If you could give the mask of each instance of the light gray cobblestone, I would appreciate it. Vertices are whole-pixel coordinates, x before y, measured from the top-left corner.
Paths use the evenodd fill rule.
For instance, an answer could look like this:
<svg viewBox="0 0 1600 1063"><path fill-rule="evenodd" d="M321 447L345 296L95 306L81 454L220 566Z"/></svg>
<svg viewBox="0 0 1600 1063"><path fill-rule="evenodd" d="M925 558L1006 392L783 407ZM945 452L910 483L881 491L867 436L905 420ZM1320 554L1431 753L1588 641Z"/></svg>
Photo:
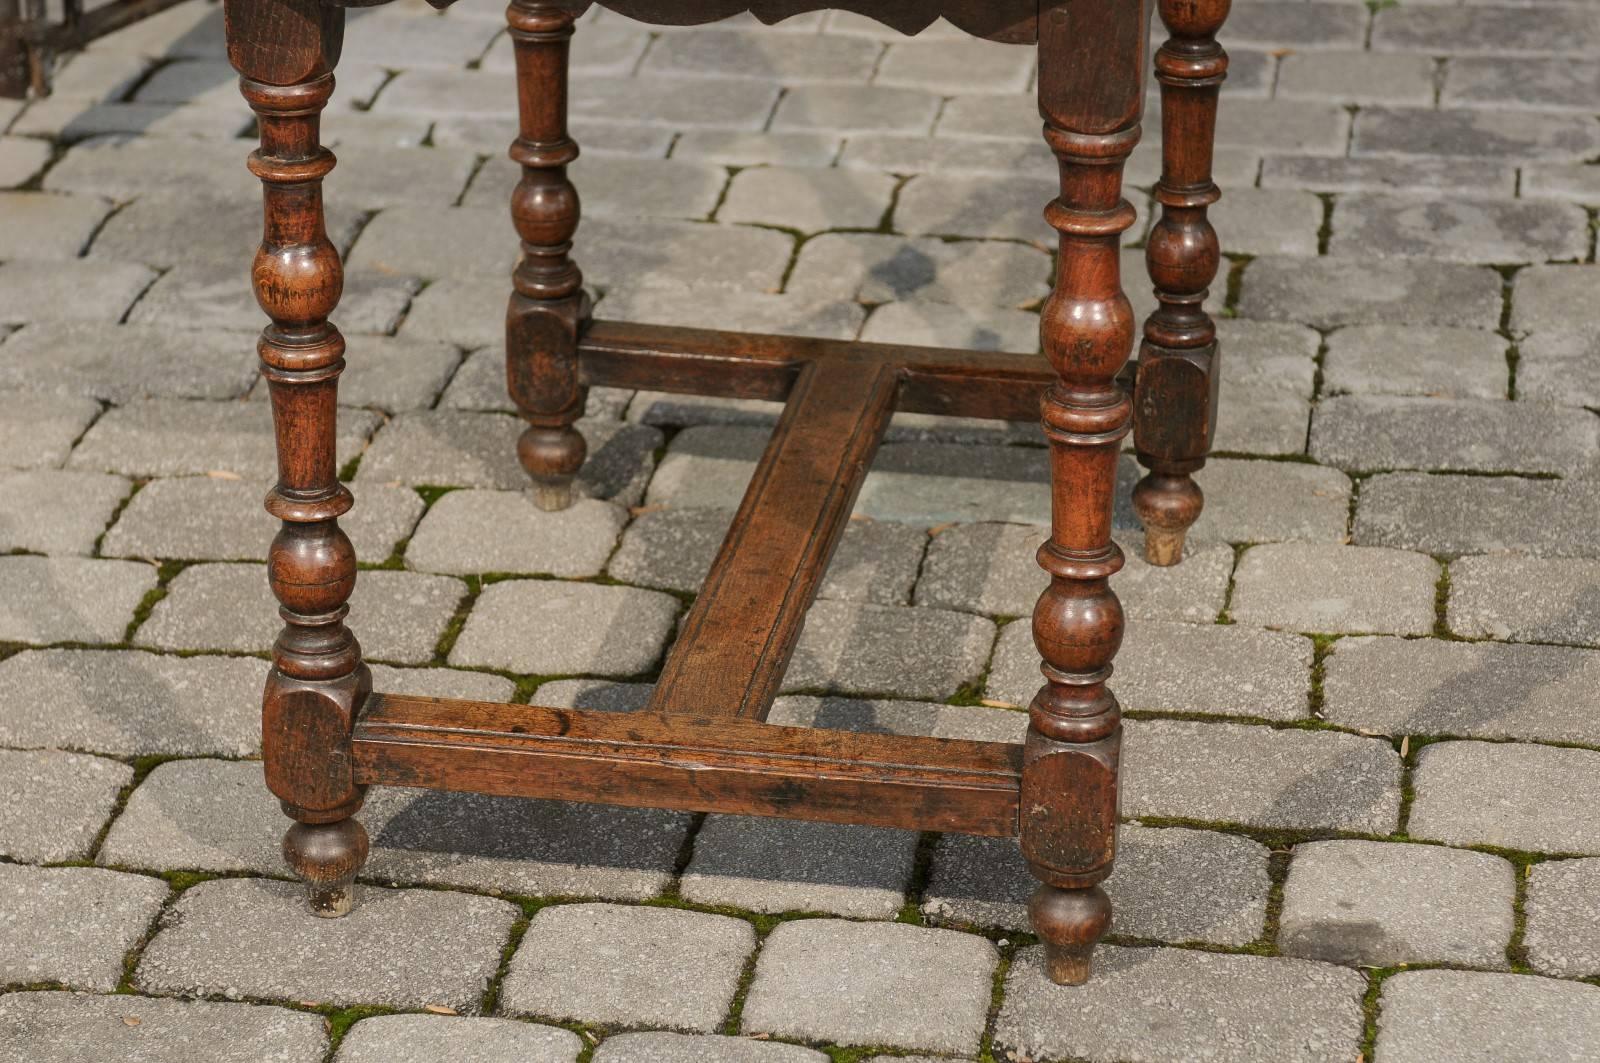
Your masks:
<svg viewBox="0 0 1600 1063"><path fill-rule="evenodd" d="M0 641L39 645L60 642L119 642L146 594L157 586L157 572L153 566L136 562L67 557L0 556Z"/></svg>
<svg viewBox="0 0 1600 1063"><path fill-rule="evenodd" d="M1529 874L1526 905L1527 921L1523 943L1532 967L1542 973L1571 977L1591 977L1600 972L1600 915L1593 904L1593 898L1600 889L1600 859L1550 861L1532 867Z"/></svg>
<svg viewBox="0 0 1600 1063"><path fill-rule="evenodd" d="M1341 197L1334 211L1329 254L1346 257L1422 257L1438 261L1510 263L1559 259L1582 260L1588 253L1590 242L1586 213L1576 205L1534 200L1504 201L1469 201L1461 198L1425 199L1389 194L1351 193Z"/></svg>
<svg viewBox="0 0 1600 1063"><path fill-rule="evenodd" d="M1425 555L1383 548L1291 543L1256 546L1244 554L1235 572L1235 589L1229 612L1239 623L1304 632L1368 634L1377 633L1418 635L1432 632L1435 621L1435 593L1440 571L1438 564Z"/></svg>
<svg viewBox="0 0 1600 1063"><path fill-rule="evenodd" d="M253 658L163 656L137 651L55 649L23 651L0 663L0 745L27 748L69 748L123 756L160 754L247 756L260 749L260 695L268 664Z"/></svg>
<svg viewBox="0 0 1600 1063"><path fill-rule="evenodd" d="M124 995L96 995L55 992L28 992L0 996L0 1052L35 1063L80 1063L87 1054L124 1063L164 1063L177 1057L193 1063L321 1063L329 1043L321 1016L282 1008L207 1001L191 1001Z"/></svg>
<svg viewBox="0 0 1600 1063"><path fill-rule="evenodd" d="M505 669L525 674L587 674L628 676L646 671L657 661L679 615L679 602L667 594L639 589L537 580L508 580L488 586L480 596L450 654L451 664Z"/></svg>
<svg viewBox="0 0 1600 1063"><path fill-rule="evenodd" d="M65 396L81 396L121 404L144 398L231 399L245 394L258 374L252 335L211 330L175 331L114 323L37 324L10 338L5 345L6 357L0 361L0 385Z"/></svg>
<svg viewBox="0 0 1600 1063"><path fill-rule="evenodd" d="M1216 832L1125 824L1120 830L1116 869L1105 885L1112 900L1117 935L1175 942L1197 941L1239 946L1256 940L1263 932L1269 888L1267 848L1247 839ZM927 917L949 923L1030 932L1026 903L1039 882L1027 870L1015 840L948 834L940 839L922 909ZM1182 896L1173 894L1170 883L1185 882Z"/></svg>
<svg viewBox="0 0 1600 1063"><path fill-rule="evenodd" d="M0 984L60 983L77 989L113 990L122 976L124 954L139 941L158 913L169 889L158 879L90 868L34 868L0 863L0 975Z"/></svg>
<svg viewBox="0 0 1600 1063"><path fill-rule="evenodd" d="M874 229L882 222L889 209L896 182L887 175L844 169L811 169L770 167L744 169L734 178L717 212L718 221L730 223L758 223L810 232L836 228Z"/></svg>
<svg viewBox="0 0 1600 1063"><path fill-rule="evenodd" d="M989 1002L991 977L1000 957L993 945L979 937L894 923L865 923L818 919L784 922L767 935L741 1018L742 1030L845 1045L885 1045L947 1053L976 1051Z"/></svg>
<svg viewBox="0 0 1600 1063"><path fill-rule="evenodd" d="M1600 1035L1600 987L1515 975L1440 970L1403 972L1383 982L1376 1046L1380 1059L1447 1059L1464 1063L1483 1063L1520 1056L1533 1044L1548 1059L1577 1061L1589 1054Z"/></svg>
<svg viewBox="0 0 1600 1063"><path fill-rule="evenodd" d="M837 601L818 601L813 604L784 680L785 691L825 690L845 693L929 699L947 698L978 678L988 660L996 629L990 620L954 612Z"/></svg>
<svg viewBox="0 0 1600 1063"><path fill-rule="evenodd" d="M500 1007L506 1013L607 1025L636 1024L709 1032L719 1027L732 1002L746 959L756 946L756 930L747 922L726 916L678 909L573 903L544 908L534 917L513 958L502 988Z"/></svg>
<svg viewBox="0 0 1600 1063"><path fill-rule="evenodd" d="M95 756L55 751L23 752L0 750L0 853L16 861L47 862L83 859L112 811L119 791L133 779L133 770L124 764Z"/></svg>
<svg viewBox="0 0 1600 1063"><path fill-rule="evenodd" d="M0 395L0 466L19 468L54 468L64 463L73 444L101 412L99 404L93 399L28 391L9 390Z"/></svg>
<svg viewBox="0 0 1600 1063"><path fill-rule="evenodd" d="M572 1031L513 1020L433 1015L380 1015L366 1018L351 1027L342 1042L334 1063L429 1063L448 1058L472 1059L476 1063L574 1063L585 1043Z"/></svg>
<svg viewBox="0 0 1600 1063"><path fill-rule="evenodd" d="M1099 1060L1138 1058L1158 1063L1177 1063L1225 1050L1228 1059L1258 1063L1356 1058L1362 1038L1361 1000L1367 983L1357 972L1306 960L1217 954L1189 950L1103 947L1096 950L1094 977L1086 987L1067 991L1045 978L1040 947L1025 948L1014 961L1006 978L1005 1000L996 1024L995 1041L999 1049L1034 1058L1071 1056ZM1130 999L1160 1003L1159 1008L1129 1008Z"/></svg>
<svg viewBox="0 0 1600 1063"><path fill-rule="evenodd" d="M813 1049L783 1043L715 1035L695 1035L664 1032L634 1032L607 1037L592 1056L596 1063L821 1063L828 1058Z"/></svg>
<svg viewBox="0 0 1600 1063"><path fill-rule="evenodd" d="M1600 825L1588 811L1600 796L1600 752L1583 749L1449 740L1424 747L1413 778L1416 794L1407 828L1413 837L1459 845L1491 845L1507 849L1557 853L1600 854ZM1486 779L1494 780L1494 787L1485 789Z"/></svg>
<svg viewBox="0 0 1600 1063"><path fill-rule="evenodd" d="M338 920L322 920L309 911L300 884L243 878L203 882L184 893L142 955L133 977L136 987L148 991L259 999L277 999L345 1005L375 1003L404 1007L446 1007L464 1013L476 1012L519 911L512 903L491 898L430 890L396 890L362 887L352 914Z"/></svg>
<svg viewBox="0 0 1600 1063"><path fill-rule="evenodd" d="M1370 325L1339 329L1328 338L1328 349L1323 368L1324 394L1350 393L1488 399L1504 399L1509 385L1506 341L1492 332L1458 328ZM1519 392L1525 371L1519 363Z"/></svg>
<svg viewBox="0 0 1600 1063"><path fill-rule="evenodd" d="M1391 967L1413 963L1451 963L1494 968L1506 967L1506 947L1512 937L1516 868L1501 857L1441 847L1352 840L1305 842L1296 846L1285 887L1279 930L1280 947L1285 954L1352 966Z"/></svg>
<svg viewBox="0 0 1600 1063"><path fill-rule="evenodd" d="M91 555L96 543L132 486L120 477L101 474L45 470L0 472L0 551L25 551L49 554Z"/></svg>
<svg viewBox="0 0 1600 1063"><path fill-rule="evenodd" d="M1311 423L1310 454L1318 460L1348 470L1387 470L1428 469L1446 471L1511 472L1539 474L1572 474L1594 461L1600 446L1600 421L1586 411L1527 403L1398 396L1348 396L1322 400ZM1529 417L1541 424L1538 433L1526 430Z"/></svg>
<svg viewBox="0 0 1600 1063"><path fill-rule="evenodd" d="M1296 322L1327 328L1358 324L1439 325L1495 329L1501 320L1501 276L1484 267L1405 260L1312 259L1269 256L1252 261L1245 274L1238 310L1242 317Z"/></svg>
<svg viewBox="0 0 1600 1063"><path fill-rule="evenodd" d="M559 514L540 510L527 492L460 490L447 493L435 503L412 536L406 551L406 565L413 569L462 575L483 572L548 574L568 578L597 576L612 552L627 517L621 506L592 499L581 499Z"/></svg>
<svg viewBox="0 0 1600 1063"><path fill-rule="evenodd" d="M1459 559L1450 565L1451 586L1447 621L1451 632L1464 637L1533 642L1551 642L1600 647L1600 620L1587 605L1600 590L1600 560L1564 560L1492 554Z"/></svg>
<svg viewBox="0 0 1600 1063"><path fill-rule="evenodd" d="M1364 479L1353 529L1353 541L1360 545L1386 546L1435 554L1497 553L1511 551L1544 557L1597 556L1600 546L1589 539L1589 502L1600 495L1600 481L1588 476L1561 480L1507 476L1463 476L1393 473Z"/></svg>

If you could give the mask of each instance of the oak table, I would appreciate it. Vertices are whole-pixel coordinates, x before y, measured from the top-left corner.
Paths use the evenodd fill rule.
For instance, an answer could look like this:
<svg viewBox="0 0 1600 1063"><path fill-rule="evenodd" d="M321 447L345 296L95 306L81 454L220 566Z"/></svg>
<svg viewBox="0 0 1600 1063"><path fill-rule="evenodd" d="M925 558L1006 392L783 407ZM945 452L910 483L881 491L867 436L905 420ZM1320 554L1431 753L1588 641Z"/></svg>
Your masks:
<svg viewBox="0 0 1600 1063"><path fill-rule="evenodd" d="M1116 850L1120 709L1108 686L1124 614L1108 581L1124 561L1110 534L1119 449L1131 429L1146 475L1133 493L1153 564L1176 564L1203 499L1189 476L1203 464L1213 433L1218 359L1214 325L1202 307L1221 257L1206 210L1219 196L1210 174L1216 105L1228 58L1215 41L1230 0L601 0L601 7L653 24L698 24L748 12L767 22L823 8L845 9L913 34L941 16L971 35L1038 48L1042 134L1059 162L1060 194L1044 211L1061 238L1055 288L1040 313L1045 358L649 326L595 320L571 251L580 205L566 168L579 154L566 123L568 53L575 20L592 0L512 0L507 14L515 52L521 131L509 151L523 171L510 203L522 250L507 314L507 385L527 425L517 449L541 508L566 508L586 447L575 425L591 385L785 401L784 410L731 528L643 711L626 715L376 693L346 618L357 562L338 520L354 503L335 463L336 392L346 344L330 320L342 290L341 262L325 231L321 183L335 159L319 141L319 115L333 93L345 11L327 0L226 0L228 52L259 123L260 145L248 164L264 184L265 234L252 271L257 300L271 319L258 348L275 415L279 478L265 505L283 523L270 548L269 578L286 624L276 642L263 705L265 779L291 820L283 852L322 916L348 913L369 842L355 816L368 786L379 784L1016 837L1039 885L1028 907L1055 982L1082 984L1112 911L1103 888ZM1008 744L782 727L764 723L820 581L893 411L1017 420L1040 416L1051 453L1054 530L1037 555L1051 579L1032 618L1044 682L1029 707L1025 743ZM1119 277L1119 242L1136 218L1121 189L1124 162L1140 138L1152 9L1157 7L1170 35L1153 62L1161 85L1164 163L1147 255L1160 306L1146 324L1134 383L1125 374L1137 327Z"/></svg>

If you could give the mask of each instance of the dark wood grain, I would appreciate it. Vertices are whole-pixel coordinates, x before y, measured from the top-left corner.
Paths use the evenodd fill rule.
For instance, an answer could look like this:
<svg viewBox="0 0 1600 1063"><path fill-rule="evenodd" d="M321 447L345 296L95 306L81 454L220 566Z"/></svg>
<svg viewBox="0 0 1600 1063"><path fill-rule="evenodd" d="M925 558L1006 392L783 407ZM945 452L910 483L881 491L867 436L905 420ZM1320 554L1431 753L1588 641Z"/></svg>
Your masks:
<svg viewBox="0 0 1600 1063"><path fill-rule="evenodd" d="M1215 38L1229 11L1230 0L1162 0L1159 11L1171 35L1154 58L1162 95L1163 175L1154 192L1163 212L1147 238L1147 263L1160 305L1147 322L1139 360L1135 408L1135 439L1139 462L1150 470L1134 489L1134 507L1146 531L1146 559L1157 566L1175 565L1181 561L1186 534L1203 511L1203 494L1191 476L1204 465L1215 435L1220 361L1215 325L1203 306L1220 264L1220 245L1206 209L1221 197L1212 177L1213 147L1219 90L1228 70L1228 57Z"/></svg>
<svg viewBox="0 0 1600 1063"><path fill-rule="evenodd" d="M646 807L734 813L1001 836L1016 834L1021 745L784 727L719 715L612 713L373 694L356 726L353 753L356 777L363 782Z"/></svg>
<svg viewBox="0 0 1600 1063"><path fill-rule="evenodd" d="M1132 351L1136 321L1120 279L1120 241L1137 216L1120 192L1124 163L1140 137L1148 10L1124 0L1060 0L1041 14L1040 106L1047 140L1059 163L1060 193L1045 215L1060 235L1058 277L1041 313L1042 346L1058 376L1043 400L1043 424L1051 449L1053 530L1037 556L1051 579L1032 617L1045 683L1031 703L1023 783L1022 850L1040 885L1030 906L1036 930L1045 941L1047 970L1055 981L1075 985L1088 980L1093 945L1110 924L1110 904L1099 884L1110 874L1115 853L1121 728L1119 707L1107 684L1123 632L1123 609L1108 581L1124 564L1111 532L1119 446L1131 429L1132 403L1117 379Z"/></svg>
<svg viewBox="0 0 1600 1063"><path fill-rule="evenodd" d="M534 483L534 500L543 510L560 511L573 504L573 483L585 460L588 446L574 424L583 415L587 394L578 373L577 335L592 309L580 269L569 255L581 214L579 196L566 171L580 152L567 127L568 66L574 14L547 0L512 0L506 12L515 55L520 132L510 149L510 157L521 166L521 176L511 199L511 214L521 242L521 258L515 270L505 329L508 391L528 426L518 441L518 457Z"/></svg>
<svg viewBox="0 0 1600 1063"><path fill-rule="evenodd" d="M805 617L853 510L855 500L892 413L897 382L893 366L870 359L855 361L837 359L809 363L801 372L698 598L687 616L648 706L655 713L706 711L762 720L766 717L802 631Z"/></svg>
<svg viewBox="0 0 1600 1063"><path fill-rule="evenodd" d="M345 340L329 319L342 294L343 265L326 232L321 183L336 161L320 141L320 115L332 94L342 15L298 0L230 0L227 19L228 53L241 75L241 91L258 117L260 146L248 162L264 189L264 235L251 272L257 301L271 320L257 346L272 405L278 460L278 480L266 498L266 509L282 523L269 551L267 575L285 625L276 641L263 702L263 757L267 784L296 822L285 837L284 853L292 869L307 883L313 910L328 917L346 914L353 903L353 880L367 852L366 834L351 816L362 805L363 791L350 774L349 738L355 712L372 685L358 643L344 622L357 576L354 548L337 520L353 506L352 494L336 477L337 382L345 366Z"/></svg>

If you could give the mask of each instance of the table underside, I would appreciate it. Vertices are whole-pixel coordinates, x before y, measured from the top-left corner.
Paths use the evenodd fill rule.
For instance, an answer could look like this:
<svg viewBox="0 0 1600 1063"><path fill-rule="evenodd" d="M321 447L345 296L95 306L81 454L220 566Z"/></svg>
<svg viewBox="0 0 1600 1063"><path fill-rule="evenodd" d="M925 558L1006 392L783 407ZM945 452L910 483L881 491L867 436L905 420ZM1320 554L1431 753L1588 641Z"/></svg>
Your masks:
<svg viewBox="0 0 1600 1063"><path fill-rule="evenodd" d="M895 410L1018 421L1033 420L1054 370L1038 355L1018 355L593 321L578 339L584 384L785 402L785 408L721 549L674 645L646 708L635 714L369 694L354 727L352 754L357 782L702 811L719 811L998 836L1017 834L1023 758L1022 745L774 726L765 723L816 592L846 526L880 440Z"/></svg>

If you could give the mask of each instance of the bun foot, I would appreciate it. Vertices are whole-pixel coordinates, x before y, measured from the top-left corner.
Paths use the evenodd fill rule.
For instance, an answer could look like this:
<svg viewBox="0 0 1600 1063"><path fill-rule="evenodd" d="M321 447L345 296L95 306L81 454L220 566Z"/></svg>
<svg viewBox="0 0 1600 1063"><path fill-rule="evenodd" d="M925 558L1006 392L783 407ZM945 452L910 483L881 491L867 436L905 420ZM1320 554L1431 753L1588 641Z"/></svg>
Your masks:
<svg viewBox="0 0 1600 1063"><path fill-rule="evenodd" d="M1110 900L1102 888L1095 886L1084 889L1065 890L1042 883L1029 900L1029 914L1035 932L1045 943L1045 971L1054 984L1073 986L1086 984L1090 977L1094 947L1111 926L1112 912Z"/></svg>
<svg viewBox="0 0 1600 1063"><path fill-rule="evenodd" d="M364 864L369 851L369 839L365 830L357 820L349 818L330 824L308 824L296 822L287 830L283 843L283 853L290 868L305 884L310 909L314 915L326 918L339 918L349 914L354 906L355 878Z"/></svg>

